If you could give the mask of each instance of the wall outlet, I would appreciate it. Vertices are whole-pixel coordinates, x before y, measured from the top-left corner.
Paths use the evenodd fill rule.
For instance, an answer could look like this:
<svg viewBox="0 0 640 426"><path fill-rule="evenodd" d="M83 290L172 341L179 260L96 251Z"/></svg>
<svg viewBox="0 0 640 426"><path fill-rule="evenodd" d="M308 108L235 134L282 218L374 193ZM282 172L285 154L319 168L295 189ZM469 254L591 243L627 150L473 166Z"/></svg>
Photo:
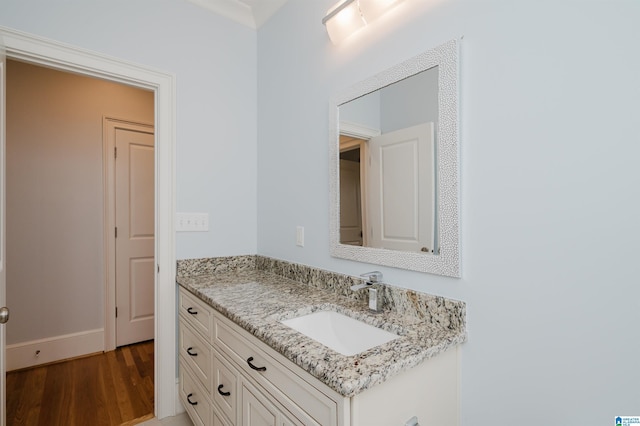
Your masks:
<svg viewBox="0 0 640 426"><path fill-rule="evenodd" d="M208 213L180 213L180 212L176 214L176 232L205 232L209 230L209 217Z"/></svg>
<svg viewBox="0 0 640 426"><path fill-rule="evenodd" d="M297 226L296 229L296 245L300 247L304 247L304 227L302 226Z"/></svg>

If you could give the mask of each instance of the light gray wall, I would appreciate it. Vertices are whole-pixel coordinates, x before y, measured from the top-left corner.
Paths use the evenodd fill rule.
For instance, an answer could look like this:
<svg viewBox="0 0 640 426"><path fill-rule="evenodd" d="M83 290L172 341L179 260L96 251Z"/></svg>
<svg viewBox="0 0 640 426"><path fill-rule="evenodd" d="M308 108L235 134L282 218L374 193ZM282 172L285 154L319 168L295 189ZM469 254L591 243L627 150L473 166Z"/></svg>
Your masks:
<svg viewBox="0 0 640 426"><path fill-rule="evenodd" d="M381 106L380 102L381 96L380 91L377 91L353 100L340 106L339 111L339 120L342 122L354 123L378 130L382 129L381 120Z"/></svg>
<svg viewBox="0 0 640 426"><path fill-rule="evenodd" d="M389 283L467 301L469 340L462 347L462 417L464 426L487 425L506 420L523 425L559 424L611 425L615 415L638 413L640 397L637 338L640 321L640 294L637 239L640 235L638 112L640 108L640 56L635 54L640 43L640 5L636 0L515 2L508 0L405 1L392 17L379 21L339 46L332 46L320 21L334 0L292 0L258 32L258 253L353 275L380 268ZM462 279L447 278L330 258L328 230L328 105L330 97L344 88L452 38L464 36L461 46L461 168ZM295 246L295 225L305 226L305 248Z"/></svg>
<svg viewBox="0 0 640 426"><path fill-rule="evenodd" d="M7 343L12 344L103 328L104 324L103 153L103 116L154 124L154 96L152 92L14 61L7 61L6 197L7 303L12 313L12 321L7 324Z"/></svg>
<svg viewBox="0 0 640 426"><path fill-rule="evenodd" d="M433 68L422 72L341 105L339 111L339 118L341 122L346 121L363 125L378 130L383 134L428 122L438 123L438 67Z"/></svg>
<svg viewBox="0 0 640 426"><path fill-rule="evenodd" d="M74 45L171 73L176 74L177 130L176 162L177 166L177 212L209 212L209 233L177 233L177 258L188 258L255 253L257 245L256 238L256 32L183 0L17 0L2 0L0 6L0 25Z"/></svg>
<svg viewBox="0 0 640 426"><path fill-rule="evenodd" d="M435 67L381 89L381 113L382 133L386 133L418 125L427 122L438 123L438 68Z"/></svg>

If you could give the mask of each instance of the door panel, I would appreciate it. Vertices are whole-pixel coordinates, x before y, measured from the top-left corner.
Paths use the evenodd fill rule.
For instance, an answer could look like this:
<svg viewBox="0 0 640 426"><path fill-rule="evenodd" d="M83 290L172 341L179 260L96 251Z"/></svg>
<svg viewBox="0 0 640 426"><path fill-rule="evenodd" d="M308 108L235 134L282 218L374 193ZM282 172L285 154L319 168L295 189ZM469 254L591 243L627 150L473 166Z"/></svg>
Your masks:
<svg viewBox="0 0 640 426"><path fill-rule="evenodd" d="M434 246L434 209L435 185L434 162L434 137L433 122L420 125L388 133L372 138L369 142L370 163L368 187L369 215L370 220L368 232L371 238L370 246L380 248L409 251L432 251Z"/></svg>
<svg viewBox="0 0 640 426"><path fill-rule="evenodd" d="M154 258L147 258L143 259L130 259L130 287L129 291L130 305L130 317L132 321L143 320L149 317L153 318L154 310L154 300L153 296L154 286L153 278Z"/></svg>
<svg viewBox="0 0 640 426"><path fill-rule="evenodd" d="M154 335L154 289L155 269L154 246L154 137L154 133L117 128L115 139L116 154L115 169L115 202L117 235L115 247L116 251L116 303L118 315L116 321L116 345L120 346L152 339Z"/></svg>

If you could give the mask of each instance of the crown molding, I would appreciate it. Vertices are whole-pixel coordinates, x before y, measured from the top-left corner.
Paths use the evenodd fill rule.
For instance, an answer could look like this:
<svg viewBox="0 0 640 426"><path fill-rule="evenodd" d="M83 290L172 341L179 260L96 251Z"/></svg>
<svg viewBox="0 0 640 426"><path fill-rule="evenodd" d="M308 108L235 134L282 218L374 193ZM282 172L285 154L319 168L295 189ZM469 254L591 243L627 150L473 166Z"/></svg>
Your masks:
<svg viewBox="0 0 640 426"><path fill-rule="evenodd" d="M259 27L271 18L276 11L285 4L289 0L187 0L192 3L246 26L255 29Z"/></svg>

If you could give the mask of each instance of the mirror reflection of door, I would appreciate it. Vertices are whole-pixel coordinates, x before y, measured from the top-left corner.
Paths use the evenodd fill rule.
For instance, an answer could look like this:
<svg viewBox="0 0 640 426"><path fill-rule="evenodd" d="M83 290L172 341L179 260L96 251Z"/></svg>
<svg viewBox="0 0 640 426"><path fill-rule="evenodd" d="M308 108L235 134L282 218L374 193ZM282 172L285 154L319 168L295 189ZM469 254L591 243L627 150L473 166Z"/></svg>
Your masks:
<svg viewBox="0 0 640 426"><path fill-rule="evenodd" d="M368 190L368 201L367 210L369 215L370 231L369 246L378 248L429 253L434 252L434 207L435 201L434 140L434 123L424 123L371 138L368 143L370 157L367 186Z"/></svg>
<svg viewBox="0 0 640 426"><path fill-rule="evenodd" d="M344 135L340 135L340 244L429 253L433 253L436 242L435 229L435 213L434 122L417 125L365 139Z"/></svg>
<svg viewBox="0 0 640 426"><path fill-rule="evenodd" d="M340 195L341 199L340 210L340 243L350 245L361 246L366 245L366 239L363 231L366 227L363 205L365 198L365 171L361 164L361 159L366 151L365 140L342 135L340 141Z"/></svg>

